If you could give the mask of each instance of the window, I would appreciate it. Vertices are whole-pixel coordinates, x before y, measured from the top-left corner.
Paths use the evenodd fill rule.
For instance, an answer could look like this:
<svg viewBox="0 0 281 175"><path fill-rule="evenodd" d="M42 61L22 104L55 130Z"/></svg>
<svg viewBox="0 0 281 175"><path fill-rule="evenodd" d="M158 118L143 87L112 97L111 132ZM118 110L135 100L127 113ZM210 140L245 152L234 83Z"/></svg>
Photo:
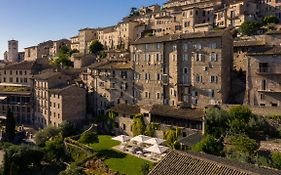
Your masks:
<svg viewBox="0 0 281 175"><path fill-rule="evenodd" d="M149 73L145 73L145 80L150 80L150 74Z"/></svg>
<svg viewBox="0 0 281 175"><path fill-rule="evenodd" d="M214 98L215 94L215 91L213 89L209 89L208 91L208 95L210 98Z"/></svg>
<svg viewBox="0 0 281 175"><path fill-rule="evenodd" d="M188 54L183 54L183 61L188 61Z"/></svg>
<svg viewBox="0 0 281 175"><path fill-rule="evenodd" d="M156 76L156 78L159 82L161 79L161 74L157 73Z"/></svg>
<svg viewBox="0 0 281 175"><path fill-rule="evenodd" d="M184 74L188 74L188 68L186 66L184 69L183 67L183 72Z"/></svg>
<svg viewBox="0 0 281 175"><path fill-rule="evenodd" d="M148 50L149 48L149 44L145 44L145 50Z"/></svg>
<svg viewBox="0 0 281 175"><path fill-rule="evenodd" d="M203 77L200 75L196 75L196 82L198 83L202 83L203 81Z"/></svg>
<svg viewBox="0 0 281 175"><path fill-rule="evenodd" d="M186 42L183 46L183 50L186 51L188 50L188 44Z"/></svg>
<svg viewBox="0 0 281 175"><path fill-rule="evenodd" d="M261 84L261 88L263 88L260 90L266 90L267 88L267 81L266 80L262 80Z"/></svg>
<svg viewBox="0 0 281 175"><path fill-rule="evenodd" d="M157 43L156 48L159 49L161 48L161 43Z"/></svg>
<svg viewBox="0 0 281 175"><path fill-rule="evenodd" d="M203 58L201 53L197 53L195 56L196 61L202 61L202 57Z"/></svg>
<svg viewBox="0 0 281 175"><path fill-rule="evenodd" d="M217 61L217 54L213 52L210 54L210 61Z"/></svg>
<svg viewBox="0 0 281 175"><path fill-rule="evenodd" d="M177 51L177 45L173 45L173 51Z"/></svg>
<svg viewBox="0 0 281 175"><path fill-rule="evenodd" d="M124 124L122 124L122 129L125 130L126 130L126 125Z"/></svg>
<svg viewBox="0 0 281 175"><path fill-rule="evenodd" d="M156 99L160 99L160 93L158 91L156 94Z"/></svg>
<svg viewBox="0 0 281 175"><path fill-rule="evenodd" d="M218 77L213 75L211 76L210 77L210 83L217 83L218 81Z"/></svg>
<svg viewBox="0 0 281 175"><path fill-rule="evenodd" d="M145 92L145 98L150 98L150 92Z"/></svg>
<svg viewBox="0 0 281 175"><path fill-rule="evenodd" d="M217 47L217 44L215 43L210 43L209 48L214 49L218 48Z"/></svg>

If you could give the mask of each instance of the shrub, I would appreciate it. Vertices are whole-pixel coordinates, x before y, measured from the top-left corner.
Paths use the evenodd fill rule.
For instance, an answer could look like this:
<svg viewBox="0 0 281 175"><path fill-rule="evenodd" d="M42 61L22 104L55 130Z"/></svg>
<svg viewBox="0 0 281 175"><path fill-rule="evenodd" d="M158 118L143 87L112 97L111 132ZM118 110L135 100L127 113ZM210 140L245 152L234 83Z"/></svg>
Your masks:
<svg viewBox="0 0 281 175"><path fill-rule="evenodd" d="M192 147L192 151L199 152L204 152L209 154L218 155L223 155L223 149L224 147L221 141L217 139L213 136L211 135L207 135L198 143Z"/></svg>
<svg viewBox="0 0 281 175"><path fill-rule="evenodd" d="M273 152L271 156L272 161L272 165L273 167L281 170L281 153L279 152Z"/></svg>
<svg viewBox="0 0 281 175"><path fill-rule="evenodd" d="M83 133L82 133L78 141L80 143L87 144L95 142L98 142L98 137L96 133L91 131L87 131Z"/></svg>

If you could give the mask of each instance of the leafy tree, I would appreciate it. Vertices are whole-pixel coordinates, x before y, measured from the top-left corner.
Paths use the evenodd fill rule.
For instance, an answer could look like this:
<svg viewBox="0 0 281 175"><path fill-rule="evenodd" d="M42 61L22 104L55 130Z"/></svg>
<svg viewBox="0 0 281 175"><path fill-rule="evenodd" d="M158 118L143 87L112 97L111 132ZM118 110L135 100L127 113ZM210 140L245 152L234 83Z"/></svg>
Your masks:
<svg viewBox="0 0 281 175"><path fill-rule="evenodd" d="M58 56L54 58L51 60L51 64L56 65L54 66L62 68L66 67L70 67L74 64L70 61L69 57L71 56L70 49L66 46L62 46L59 51Z"/></svg>
<svg viewBox="0 0 281 175"><path fill-rule="evenodd" d="M279 152L273 152L271 156L272 162L273 167L281 170L281 153Z"/></svg>
<svg viewBox="0 0 281 175"><path fill-rule="evenodd" d="M10 111L10 107L7 112L6 129L5 127L6 133L6 134L8 141L12 142L14 140L15 134L15 128L16 122L15 124L15 119L11 110Z"/></svg>
<svg viewBox="0 0 281 175"><path fill-rule="evenodd" d="M133 134L134 136L146 134L145 133L146 126L144 120L143 115L136 115L133 120L132 131L133 129Z"/></svg>
<svg viewBox="0 0 281 175"><path fill-rule="evenodd" d="M148 175L149 173L149 171L150 167L148 163L144 163L141 167L141 174L144 175Z"/></svg>
<svg viewBox="0 0 281 175"><path fill-rule="evenodd" d="M150 123L146 126L145 135L147 136L154 137L155 133L155 130L157 130L157 128L156 124L152 123Z"/></svg>
<svg viewBox="0 0 281 175"><path fill-rule="evenodd" d="M44 154L42 150L36 147L28 145L21 145L19 146L15 145L10 147L6 150L4 164L4 174L8 174L17 175L23 174L22 172L26 171L30 166L30 165L34 165L31 167L37 167L39 166Z"/></svg>
<svg viewBox="0 0 281 175"><path fill-rule="evenodd" d="M279 22L278 18L274 15L269 15L271 16L266 16L262 19L263 23L267 25L270 24L278 24Z"/></svg>
<svg viewBox="0 0 281 175"><path fill-rule="evenodd" d="M258 148L259 147L257 143L254 139L250 139L247 135L243 135L244 134L240 135L235 135L227 136L227 138L225 138L226 141L229 145L234 146L235 150L236 151L241 154L246 154L250 155L250 156L254 154Z"/></svg>
<svg viewBox="0 0 281 175"><path fill-rule="evenodd" d="M179 145L178 139L181 133L181 130L177 128L178 129L171 129L165 132L164 136L164 140L165 138L167 143L172 149L179 149L180 147L180 143Z"/></svg>
<svg viewBox="0 0 281 175"><path fill-rule="evenodd" d="M207 135L198 143L192 147L192 150L196 152L204 152L209 154L218 155L223 155L223 149L224 147L222 142L211 135Z"/></svg>
<svg viewBox="0 0 281 175"><path fill-rule="evenodd" d="M80 143L87 144L95 142L98 142L98 137L96 133L91 131L87 131L83 133L82 133L78 141Z"/></svg>
<svg viewBox="0 0 281 175"><path fill-rule="evenodd" d="M91 54L99 55L100 52L104 50L104 47L102 43L97 40L94 40L94 42L93 40L89 46L89 50Z"/></svg>
<svg viewBox="0 0 281 175"><path fill-rule="evenodd" d="M240 106L235 106L231 108L230 109L228 113L229 114L228 125L230 134L231 133L237 134L241 133L245 133L247 131L248 127L248 123L250 119L253 115L250 109L246 106L238 105Z"/></svg>
<svg viewBox="0 0 281 175"><path fill-rule="evenodd" d="M47 141L51 138L59 135L60 134L60 130L58 128L51 126L49 126L37 132L35 136L35 140L36 144L40 146L44 146L46 141Z"/></svg>
<svg viewBox="0 0 281 175"><path fill-rule="evenodd" d="M218 138L226 134L227 126L227 120L228 116L227 112L217 108L211 108L206 111L206 120L205 133L208 134L214 135L217 139Z"/></svg>
<svg viewBox="0 0 281 175"><path fill-rule="evenodd" d="M260 28L260 24L256 22L246 21L244 23L243 22L239 28L239 32L243 34L243 35L247 35L248 36L257 34L257 32Z"/></svg>
<svg viewBox="0 0 281 175"><path fill-rule="evenodd" d="M63 138L71 136L75 134L77 130L77 129L71 122L67 121L63 121L59 126L59 129L61 133Z"/></svg>
<svg viewBox="0 0 281 175"><path fill-rule="evenodd" d="M53 160L58 160L64 158L65 154L64 150L65 150L64 148L64 144L62 136L56 136L51 139L47 141L46 141L44 149L47 154L47 159L52 161Z"/></svg>

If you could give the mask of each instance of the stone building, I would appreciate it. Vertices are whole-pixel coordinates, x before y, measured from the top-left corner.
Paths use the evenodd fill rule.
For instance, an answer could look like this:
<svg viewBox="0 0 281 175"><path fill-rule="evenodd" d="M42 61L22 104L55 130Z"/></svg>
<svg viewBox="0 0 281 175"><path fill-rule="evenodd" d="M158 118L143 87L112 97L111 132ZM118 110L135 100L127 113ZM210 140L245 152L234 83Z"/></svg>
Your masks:
<svg viewBox="0 0 281 175"><path fill-rule="evenodd" d="M24 62L17 63L7 64L2 68L0 70L1 78L0 82L4 84L18 84L30 87L34 86L33 85L32 80L33 76L43 69L42 65L37 63L36 61L22 61Z"/></svg>
<svg viewBox="0 0 281 175"><path fill-rule="evenodd" d="M264 48L254 51L249 52L247 55L247 72L246 79L247 77L246 92L246 103L251 106L272 107L280 107L281 103L281 88L280 84L281 84L280 80L281 70L281 49L278 47L264 47Z"/></svg>
<svg viewBox="0 0 281 175"><path fill-rule="evenodd" d="M88 67L88 79L84 78L84 81L87 81L88 87L92 95L91 97L93 100L91 103L90 107L94 109L93 113L96 115L105 114L106 110L111 107L118 104L133 104L133 72L131 64L129 62L120 60L110 60L106 61L98 62L93 64Z"/></svg>
<svg viewBox="0 0 281 175"><path fill-rule="evenodd" d="M63 72L59 72L51 70L46 70L39 74L34 77L34 85L35 92L34 96L35 100L35 122L37 126L44 127L50 125L58 126L61 122L65 120L73 122L83 121L85 119L86 111L86 93L85 89L80 88L73 84L73 77L68 75Z"/></svg>
<svg viewBox="0 0 281 175"><path fill-rule="evenodd" d="M50 53L50 49L53 45L53 41L48 41L41 43L35 46L30 46L32 47L25 48L25 53L24 60L27 61L34 61L38 59L43 58L48 59L49 53Z"/></svg>
<svg viewBox="0 0 281 175"><path fill-rule="evenodd" d="M195 33L191 34L173 35L158 37L145 37L138 40L131 46L131 57L133 61L135 88L134 92L135 102L140 105L149 104L164 104L172 106L197 107L203 107L212 104L218 104L227 103L229 96L231 80L231 75L233 52L232 48L233 42L232 35L226 29L221 31Z"/></svg>
<svg viewBox="0 0 281 175"><path fill-rule="evenodd" d="M52 58L58 56L59 53L61 48L64 47L71 49L70 46L70 42L71 44L70 40L64 39L59 39L61 40L54 41L52 46L50 47L49 54L49 58Z"/></svg>

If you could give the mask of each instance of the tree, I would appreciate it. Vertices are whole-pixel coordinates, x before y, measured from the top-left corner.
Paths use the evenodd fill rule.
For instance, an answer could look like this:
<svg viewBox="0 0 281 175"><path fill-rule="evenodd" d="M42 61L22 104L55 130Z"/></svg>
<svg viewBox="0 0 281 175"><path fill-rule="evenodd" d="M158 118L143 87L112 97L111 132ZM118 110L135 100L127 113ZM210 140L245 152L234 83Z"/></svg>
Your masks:
<svg viewBox="0 0 281 175"><path fill-rule="evenodd" d="M229 117L228 122L229 132L233 134L245 133L247 131L248 127L248 123L250 119L253 115L251 111L248 107L243 105L238 105L240 106L235 106L231 108L230 107L229 113L228 111Z"/></svg>
<svg viewBox="0 0 281 175"><path fill-rule="evenodd" d="M97 40L95 40L91 42L89 46L89 50L91 54L95 54L96 56L99 55L100 52L104 50L104 47L102 43Z"/></svg>
<svg viewBox="0 0 281 175"><path fill-rule="evenodd" d="M12 112L11 111L9 107L7 113L6 128L5 128L6 130L6 134L8 141L12 142L14 140L15 134L15 128L16 122L15 124L15 119Z"/></svg>
<svg viewBox="0 0 281 175"><path fill-rule="evenodd" d="M172 149L179 149L180 147L180 143L179 145L178 139L181 133L181 130L177 128L178 129L171 129L165 132L164 136L164 140L165 138L167 143Z"/></svg>
<svg viewBox="0 0 281 175"><path fill-rule="evenodd" d="M215 138L215 137L211 135L207 135L199 142L192 147L192 150L196 152L204 152L206 153L220 156L223 155L223 148L224 148L223 144L220 140Z"/></svg>
<svg viewBox="0 0 281 175"><path fill-rule="evenodd" d="M49 126L37 132L35 136L35 141L37 145L41 146L45 146L46 141L53 137L58 136L60 134L60 130L58 128L51 126Z"/></svg>
<svg viewBox="0 0 281 175"><path fill-rule="evenodd" d="M271 16L266 16L262 19L263 23L267 25L270 24L278 24L279 22L278 18L274 15L269 15Z"/></svg>
<svg viewBox="0 0 281 175"><path fill-rule="evenodd" d="M257 34L257 32L260 28L260 24L256 22L246 21L244 23L243 22L239 28L239 32L243 34L243 35L247 35L248 36Z"/></svg>
<svg viewBox="0 0 281 175"><path fill-rule="evenodd" d="M233 146L235 151L239 153L240 155L242 154L246 154L252 156L257 151L258 147L259 147L257 143L254 139L250 139L247 135L242 134L240 135L235 135L227 136L225 139L225 143L226 141L228 145Z"/></svg>
<svg viewBox="0 0 281 175"><path fill-rule="evenodd" d="M132 131L133 129L133 134L134 136L146 134L145 133L146 126L144 120L143 115L136 115L133 120Z"/></svg>
<svg viewBox="0 0 281 175"><path fill-rule="evenodd" d="M47 154L47 159L51 161L56 160L63 159L65 155L64 148L64 144L62 136L56 136L51 139L47 141L46 141L44 149Z"/></svg>
<svg viewBox="0 0 281 175"><path fill-rule="evenodd" d="M145 135L147 136L154 137L155 133L155 130L157 130L157 128L156 124L152 123L150 123L146 126Z"/></svg>
<svg viewBox="0 0 281 175"><path fill-rule="evenodd" d="M272 164L273 167L281 170L281 153L279 152L273 152L271 156Z"/></svg>
<svg viewBox="0 0 281 175"><path fill-rule="evenodd" d="M82 133L78 141L80 143L87 144L91 143L98 142L98 137L96 133L91 131L87 131L83 133Z"/></svg>
<svg viewBox="0 0 281 175"><path fill-rule="evenodd" d="M205 133L208 134L214 135L217 139L218 138L225 135L227 130L227 121L228 115L226 111L216 108L209 108L211 109L207 109L206 114L206 120Z"/></svg>
<svg viewBox="0 0 281 175"><path fill-rule="evenodd" d="M144 163L141 167L141 174L144 175L148 175L149 173L149 171L150 167L148 163Z"/></svg>
<svg viewBox="0 0 281 175"><path fill-rule="evenodd" d="M70 67L74 64L70 61L69 57L71 56L71 52L69 48L66 46L62 46L59 51L58 56L54 58L52 58L51 63L52 64L56 66L57 67L63 68L68 67Z"/></svg>
<svg viewBox="0 0 281 175"><path fill-rule="evenodd" d="M77 131L76 127L74 127L74 126L71 122L67 121L63 121L59 126L59 129L61 133L63 138L68 137L74 135Z"/></svg>

